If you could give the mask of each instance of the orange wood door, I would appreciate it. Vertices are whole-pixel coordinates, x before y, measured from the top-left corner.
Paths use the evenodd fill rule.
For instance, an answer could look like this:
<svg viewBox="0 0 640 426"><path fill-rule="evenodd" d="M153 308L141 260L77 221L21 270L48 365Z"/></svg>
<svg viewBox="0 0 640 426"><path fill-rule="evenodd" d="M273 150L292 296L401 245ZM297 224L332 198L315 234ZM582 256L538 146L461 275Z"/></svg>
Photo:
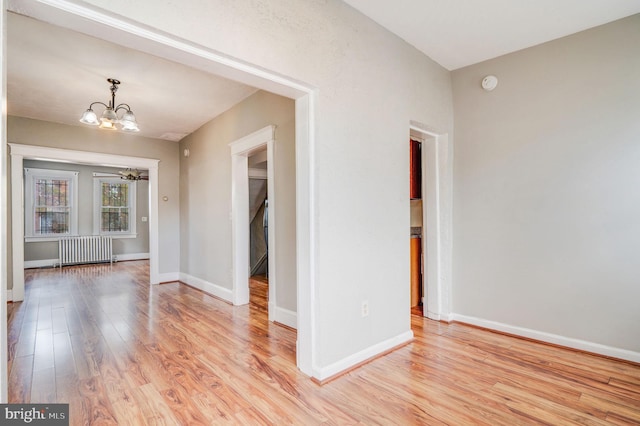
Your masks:
<svg viewBox="0 0 640 426"><path fill-rule="evenodd" d="M413 237L410 239L411 243L411 249L410 247L411 255L411 307L415 307L420 303L422 282L421 269L421 237Z"/></svg>

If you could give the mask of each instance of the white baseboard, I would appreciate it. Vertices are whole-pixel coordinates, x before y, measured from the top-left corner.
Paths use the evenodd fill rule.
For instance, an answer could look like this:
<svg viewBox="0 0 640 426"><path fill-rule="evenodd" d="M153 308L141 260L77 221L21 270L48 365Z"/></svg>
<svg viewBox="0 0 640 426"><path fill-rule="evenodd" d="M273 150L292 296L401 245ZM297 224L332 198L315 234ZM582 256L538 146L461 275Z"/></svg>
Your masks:
<svg viewBox="0 0 640 426"><path fill-rule="evenodd" d="M351 368L361 363L371 359L393 348L408 342L412 340L414 336L412 331L410 330L399 335L384 341L358 352L328 366L320 368L314 368L314 372L313 377L318 380L322 381L327 379Z"/></svg>
<svg viewBox="0 0 640 426"><path fill-rule="evenodd" d="M37 268L48 267L52 267L58 263L59 259L55 258L56 259L31 260L33 261L24 261L24 268L26 269Z"/></svg>
<svg viewBox="0 0 640 426"><path fill-rule="evenodd" d="M179 280L193 287L201 290L207 293L222 299L231 303L233 299L232 290L220 286L182 272L179 275Z"/></svg>
<svg viewBox="0 0 640 426"><path fill-rule="evenodd" d="M604 345L592 342L567 337L544 332L497 322L489 320L452 313L450 316L451 321L469 324L489 329L519 336L557 345L606 356L630 361L640 363L640 353L624 349Z"/></svg>
<svg viewBox="0 0 640 426"><path fill-rule="evenodd" d="M13 300L12 290L10 289L8 290L7 291L7 302L12 302Z"/></svg>
<svg viewBox="0 0 640 426"><path fill-rule="evenodd" d="M171 272L167 273L159 273L158 276L158 282L160 283L164 283L178 281L180 280L180 273L176 272Z"/></svg>
<svg viewBox="0 0 640 426"><path fill-rule="evenodd" d="M274 305L269 302L269 316L271 321L274 321L295 329L297 329L297 313Z"/></svg>
<svg viewBox="0 0 640 426"><path fill-rule="evenodd" d="M44 259L40 260L24 261L24 268L26 269L48 267L52 267L58 264L59 258L53 259ZM149 253L132 253L128 254L118 254L113 256L118 261L141 260L149 259L150 257Z"/></svg>
<svg viewBox="0 0 640 426"><path fill-rule="evenodd" d="M139 260L143 260L150 259L150 254L148 253L132 253L128 254L118 254L114 255L116 261L122 261Z"/></svg>

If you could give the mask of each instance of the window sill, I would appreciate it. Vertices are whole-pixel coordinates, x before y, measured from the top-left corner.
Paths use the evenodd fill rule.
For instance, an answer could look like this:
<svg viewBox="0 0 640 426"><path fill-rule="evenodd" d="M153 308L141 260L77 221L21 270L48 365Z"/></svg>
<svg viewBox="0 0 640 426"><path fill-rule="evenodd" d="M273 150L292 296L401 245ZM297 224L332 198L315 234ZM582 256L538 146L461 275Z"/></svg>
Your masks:
<svg viewBox="0 0 640 426"><path fill-rule="evenodd" d="M36 242L56 242L60 240L62 238L74 237L74 235L63 235L61 236L29 236L24 238L25 242L25 243Z"/></svg>
<svg viewBox="0 0 640 426"><path fill-rule="evenodd" d="M103 234L99 234L102 236L109 236L113 238L114 239L133 239L137 238L137 233L129 234L113 234L105 233Z"/></svg>

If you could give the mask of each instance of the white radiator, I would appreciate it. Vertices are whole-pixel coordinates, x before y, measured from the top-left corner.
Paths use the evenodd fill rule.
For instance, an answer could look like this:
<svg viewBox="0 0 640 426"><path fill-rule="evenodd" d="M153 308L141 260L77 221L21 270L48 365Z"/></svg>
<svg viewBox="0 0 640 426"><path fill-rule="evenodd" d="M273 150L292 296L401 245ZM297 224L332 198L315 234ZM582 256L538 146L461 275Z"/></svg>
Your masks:
<svg viewBox="0 0 640 426"><path fill-rule="evenodd" d="M112 248L112 238L109 236L78 236L76 237L67 237L59 239L59 266L75 264L91 263L108 262L113 263Z"/></svg>

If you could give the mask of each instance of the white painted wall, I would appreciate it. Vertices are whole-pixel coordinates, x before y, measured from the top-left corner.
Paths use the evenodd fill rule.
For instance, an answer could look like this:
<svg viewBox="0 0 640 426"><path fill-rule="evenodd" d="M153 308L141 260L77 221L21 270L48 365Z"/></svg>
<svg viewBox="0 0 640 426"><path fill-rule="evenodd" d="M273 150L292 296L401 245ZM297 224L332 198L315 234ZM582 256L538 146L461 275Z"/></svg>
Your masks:
<svg viewBox="0 0 640 426"><path fill-rule="evenodd" d="M277 307L296 312L296 292L295 143L295 104L293 100L265 92L259 91L208 123L181 141L181 152L186 148L190 153L189 157L181 156L180 196L181 200L181 272L188 275L187 281L194 278L221 288L218 294L222 297L233 288L232 267L231 198L231 149L228 144L270 125L276 125L275 136L275 185L277 209L277 242L276 252L277 288Z"/></svg>
<svg viewBox="0 0 640 426"><path fill-rule="evenodd" d="M628 356L640 361L640 261L640 190L640 14L603 26L453 72L455 116L454 242L453 311L462 316L531 331L553 335L636 352ZM486 74L495 74L500 81L494 92L483 92L479 83ZM596 346L585 345L586 349L599 350ZM558 343L573 343L562 339Z"/></svg>
<svg viewBox="0 0 640 426"><path fill-rule="evenodd" d="M377 344L410 334L409 307L409 275L408 130L410 120L416 120L444 133L450 132L453 124L450 73L412 47L340 1L298 1L290 0L234 1L191 0L188 4L165 1L90 0L89 3L169 33L317 87L319 96L315 106L316 146L313 169L317 191L313 195L313 216L317 234L314 258L316 288L314 297L315 361L318 374L345 366L360 355L372 355L382 347ZM361 301L369 300L370 316L361 319ZM229 271L218 271L211 279L225 279ZM219 165L213 161L207 166L213 168Z"/></svg>
<svg viewBox="0 0 640 426"><path fill-rule="evenodd" d="M179 222L178 185L179 164L178 143L156 139L145 138L118 132L104 132L94 128L70 126L18 117L8 116L7 140L11 143L69 149L148 158L152 157L161 160L159 164L159 177L160 199L165 195L170 199L166 202L160 200L159 215L159 272L176 275L179 270L179 230L175 224ZM11 282L7 288L12 288ZM91 194L91 204L93 199Z"/></svg>

